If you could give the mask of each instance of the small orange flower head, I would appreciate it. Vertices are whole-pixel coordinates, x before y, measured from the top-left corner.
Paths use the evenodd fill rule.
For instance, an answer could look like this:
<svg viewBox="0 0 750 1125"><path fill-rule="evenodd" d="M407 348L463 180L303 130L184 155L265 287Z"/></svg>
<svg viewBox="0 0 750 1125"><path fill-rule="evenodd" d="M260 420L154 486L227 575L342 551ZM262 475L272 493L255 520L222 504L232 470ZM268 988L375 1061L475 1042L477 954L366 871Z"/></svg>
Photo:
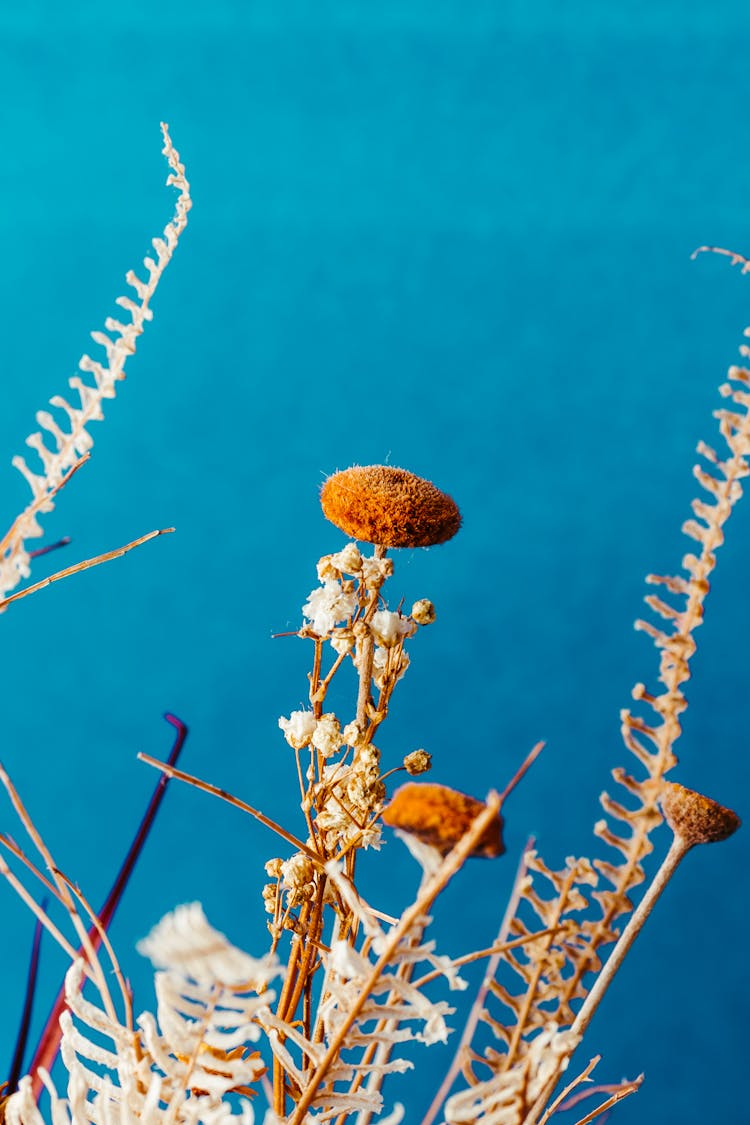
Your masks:
<svg viewBox="0 0 750 1125"><path fill-rule="evenodd" d="M740 826L741 822L736 813L705 796L675 783L667 782L664 787L661 799L662 808L666 819L676 836L680 837L690 846L702 843L718 842L731 836Z"/></svg>
<svg viewBox="0 0 750 1125"><path fill-rule="evenodd" d="M325 516L351 538L387 547L424 547L444 542L455 535L461 525L461 515L454 501L430 482L406 470L389 466L356 466L336 473L326 480L321 491L321 504Z"/></svg>
<svg viewBox="0 0 750 1125"><path fill-rule="evenodd" d="M392 827L411 834L437 850L443 856L447 855L469 829L473 821L486 807L483 802L440 784L409 782L397 789L382 815L383 821ZM499 815L490 823L471 854L476 857L494 858L503 854L505 850L502 838L503 819Z"/></svg>

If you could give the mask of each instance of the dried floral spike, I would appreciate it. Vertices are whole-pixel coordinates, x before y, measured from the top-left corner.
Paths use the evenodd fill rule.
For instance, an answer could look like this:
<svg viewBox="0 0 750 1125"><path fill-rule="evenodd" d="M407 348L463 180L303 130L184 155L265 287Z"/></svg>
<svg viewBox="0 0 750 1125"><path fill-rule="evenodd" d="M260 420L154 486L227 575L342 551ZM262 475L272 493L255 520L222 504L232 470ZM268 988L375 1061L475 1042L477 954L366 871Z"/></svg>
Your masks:
<svg viewBox="0 0 750 1125"><path fill-rule="evenodd" d="M483 802L440 784L409 782L400 787L384 810L382 816L385 823L415 836L421 841L436 849L442 855L447 855L468 830L475 819L486 807ZM503 820L499 813L491 822L471 854L476 857L495 858L503 854L505 850L502 838Z"/></svg>
<svg viewBox="0 0 750 1125"><path fill-rule="evenodd" d="M424 547L444 542L456 535L461 523L461 515L454 501L430 482L406 470L390 466L355 466L334 474L325 481L321 491L321 504L326 517L352 538L387 547Z"/></svg>
<svg viewBox="0 0 750 1125"><path fill-rule="evenodd" d="M705 796L676 783L669 782L665 784L661 800L665 818L675 834L690 846L721 841L732 835L742 824L736 813Z"/></svg>

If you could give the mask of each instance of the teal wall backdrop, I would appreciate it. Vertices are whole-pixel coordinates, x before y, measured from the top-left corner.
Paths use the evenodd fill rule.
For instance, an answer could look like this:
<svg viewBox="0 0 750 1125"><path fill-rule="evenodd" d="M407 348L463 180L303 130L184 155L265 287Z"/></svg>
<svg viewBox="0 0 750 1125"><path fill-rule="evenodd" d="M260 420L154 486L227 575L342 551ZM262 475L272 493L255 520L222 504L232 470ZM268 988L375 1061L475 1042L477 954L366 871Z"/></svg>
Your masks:
<svg viewBox="0 0 750 1125"><path fill-rule="evenodd" d="M160 714L171 708L191 725L184 766L283 819L295 816L293 763L276 721L306 700L307 646L270 634L297 627L319 556L343 544L316 505L322 477L353 462L402 464L452 492L465 514L463 532L444 548L398 555L393 594L434 599L439 621L412 644L412 662L381 740L387 762L422 744L434 754L435 778L478 795L504 783L537 738L549 746L508 807L507 860L471 865L438 912L444 949L457 954L492 940L524 839L533 831L548 862L590 852L599 792L623 760L617 719L635 681L655 682L656 653L633 628L648 571L673 572L688 545L679 532L695 490L690 471L697 439L713 440L716 390L750 320L750 281L717 257L689 258L701 242L750 250L750 13L745 2L446 1L109 3L27 1L0 9L0 305L3 383L0 500L5 524L20 510L27 488L9 464L50 395L62 392L79 358L172 209L157 125L168 120L195 192L189 228L154 302L155 315L84 468L45 523L48 537L73 536L65 563L112 548L154 527L175 525L178 533L10 608L3 620L2 756L62 867L100 901L155 781L135 753L167 754L171 733ZM600 1081L647 1073L643 1091L616 1112L616 1121L694 1124L745 1119L749 836L691 855L640 939L590 1030L587 1051L601 1051ZM257 824L191 790L174 786L111 932L142 1008L152 1003L148 970L133 945L173 904L200 898L211 921L251 952L264 949L263 862L279 849ZM748 753L750 500L733 518L700 636L677 778L746 813L750 806ZM7 1066L21 1002L31 920L7 888L0 887L0 1070ZM448 1052L433 1047L391 1093L409 1104L408 1122L418 1122ZM388 841L389 894L397 909L415 885L416 870L397 842ZM46 945L41 994L56 988L64 959ZM6 806L0 828L19 834ZM65 564L58 553L36 575Z"/></svg>

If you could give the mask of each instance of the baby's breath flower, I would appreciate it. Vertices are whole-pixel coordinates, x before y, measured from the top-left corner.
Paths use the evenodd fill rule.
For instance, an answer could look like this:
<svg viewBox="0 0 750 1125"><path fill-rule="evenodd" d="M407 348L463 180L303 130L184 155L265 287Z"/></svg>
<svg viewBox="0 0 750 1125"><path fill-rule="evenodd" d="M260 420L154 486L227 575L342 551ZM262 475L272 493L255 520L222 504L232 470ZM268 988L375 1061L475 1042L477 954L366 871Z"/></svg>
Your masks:
<svg viewBox="0 0 750 1125"><path fill-rule="evenodd" d="M359 767L379 774L381 756L379 750L373 743L368 743L360 748L357 756L357 760Z"/></svg>
<svg viewBox="0 0 750 1125"><path fill-rule="evenodd" d="M412 605L411 615L412 619L419 625L425 625L432 624L436 618L436 612L434 604L428 599L420 599Z"/></svg>
<svg viewBox="0 0 750 1125"><path fill-rule="evenodd" d="M411 775L417 775L428 771L431 767L431 755L423 749L418 749L406 755L403 760L403 764L407 772Z"/></svg>
<svg viewBox="0 0 750 1125"><path fill-rule="evenodd" d="M347 745L355 747L362 736L362 732L356 721L352 721L344 727L343 734L343 742Z"/></svg>
<svg viewBox="0 0 750 1125"><path fill-rule="evenodd" d="M301 852L298 852L282 863L281 868L283 886L288 889L296 889L312 881L313 873L313 866L311 860Z"/></svg>
<svg viewBox="0 0 750 1125"><path fill-rule="evenodd" d="M318 723L312 711L293 711L288 720L281 716L278 721L279 726L283 732L286 740L291 747L298 750L309 744Z"/></svg>
<svg viewBox="0 0 750 1125"><path fill-rule="evenodd" d="M396 682L402 677L409 665L410 659L406 651L399 651L397 660L391 657L395 650L376 645L373 656L373 667L372 671L374 683L380 691L383 687L387 678L392 678Z"/></svg>
<svg viewBox="0 0 750 1125"><path fill-rule="evenodd" d="M341 551L336 554L329 556L330 563L339 573L356 574L362 569L362 556L358 548L355 543L348 543Z"/></svg>
<svg viewBox="0 0 750 1125"><path fill-rule="evenodd" d="M272 878L278 878L281 876L282 868L282 860L279 858L273 858L266 862L264 868L267 875Z"/></svg>
<svg viewBox="0 0 750 1125"><path fill-rule="evenodd" d="M311 898L313 893L313 879L314 873L313 866L309 858L301 853L297 853L282 864L282 885L287 892L289 905L295 906Z"/></svg>
<svg viewBox="0 0 750 1125"><path fill-rule="evenodd" d="M377 643L386 647L391 647L399 642L402 638L413 635L416 630L416 625L408 618L403 618L397 613L385 610L381 610L372 615L371 626L372 633Z"/></svg>
<svg viewBox="0 0 750 1125"><path fill-rule="evenodd" d="M353 592L345 592L338 581L326 578L322 586L312 591L302 609L303 614L310 622L312 630L320 636L328 634L338 622L344 620L353 615L357 607L357 598Z"/></svg>
<svg viewBox="0 0 750 1125"><path fill-rule="evenodd" d="M351 631L346 628L338 628L331 634L330 641L331 646L338 655L347 654L354 650L354 637Z"/></svg>
<svg viewBox="0 0 750 1125"><path fill-rule="evenodd" d="M393 560L388 557L381 559L364 557L362 560L362 580L365 586L368 590L379 589L387 579L391 577L393 573Z"/></svg>
<svg viewBox="0 0 750 1125"><path fill-rule="evenodd" d="M333 581L338 581L340 577L340 573L332 563L333 555L325 555L319 559L316 565L317 576L320 582Z"/></svg>
<svg viewBox="0 0 750 1125"><path fill-rule="evenodd" d="M375 850L380 850L382 839L382 831L380 823L376 822L367 826L361 833L361 844L364 849L371 848Z"/></svg>
<svg viewBox="0 0 750 1125"><path fill-rule="evenodd" d="M326 759L338 751L342 744L342 735L338 718L332 713L326 713L318 721L311 739L313 745Z"/></svg>

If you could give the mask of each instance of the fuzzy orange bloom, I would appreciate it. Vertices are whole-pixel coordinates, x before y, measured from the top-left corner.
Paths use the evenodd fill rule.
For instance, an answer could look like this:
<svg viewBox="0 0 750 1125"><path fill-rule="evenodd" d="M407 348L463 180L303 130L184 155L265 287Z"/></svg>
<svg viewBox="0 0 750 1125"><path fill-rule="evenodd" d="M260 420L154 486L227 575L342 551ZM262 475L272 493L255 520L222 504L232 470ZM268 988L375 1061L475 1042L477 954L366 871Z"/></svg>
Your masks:
<svg viewBox="0 0 750 1125"><path fill-rule="evenodd" d="M444 542L457 533L461 523L460 511L454 501L430 482L406 470L389 466L355 466L335 474L326 480L321 491L321 503L325 517L354 539L388 547L424 547Z"/></svg>
<svg viewBox="0 0 750 1125"><path fill-rule="evenodd" d="M690 846L703 843L719 842L731 836L741 825L740 819L734 811L719 804L712 799L676 783L667 782L664 786L661 801L665 818L676 836L680 836Z"/></svg>
<svg viewBox="0 0 750 1125"><path fill-rule="evenodd" d="M410 782L400 787L383 811L382 818L385 823L415 836L424 843L433 847L443 855L447 855L469 829L473 821L486 807L484 803L460 792L439 784ZM503 820L500 814L490 823L471 854L477 857L494 858L503 854L505 850L502 835Z"/></svg>

